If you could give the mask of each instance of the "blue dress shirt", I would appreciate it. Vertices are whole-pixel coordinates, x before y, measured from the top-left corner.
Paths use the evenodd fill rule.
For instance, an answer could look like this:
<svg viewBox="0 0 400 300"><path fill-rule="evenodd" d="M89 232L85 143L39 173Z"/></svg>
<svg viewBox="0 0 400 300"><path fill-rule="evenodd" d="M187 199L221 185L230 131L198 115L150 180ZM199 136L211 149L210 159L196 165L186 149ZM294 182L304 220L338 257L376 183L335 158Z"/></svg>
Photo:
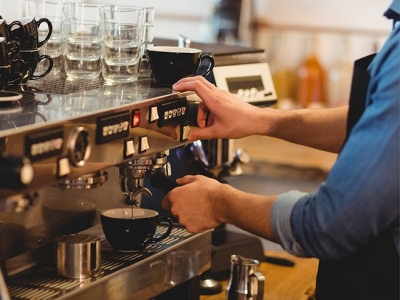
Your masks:
<svg viewBox="0 0 400 300"><path fill-rule="evenodd" d="M353 129L327 179L315 194L308 194L297 191L293 191L280 195L273 205L271 215L271 225L283 248L294 255L329 260L338 260L350 256L369 241L388 229L393 233L393 242L400 256L399 225L400 145L399 139L400 97L400 26L395 26L390 36L381 50L375 57L368 69L370 77L367 94L365 111ZM400 12L400 0L395 0L385 15L392 19L390 12L394 12L397 17Z"/></svg>

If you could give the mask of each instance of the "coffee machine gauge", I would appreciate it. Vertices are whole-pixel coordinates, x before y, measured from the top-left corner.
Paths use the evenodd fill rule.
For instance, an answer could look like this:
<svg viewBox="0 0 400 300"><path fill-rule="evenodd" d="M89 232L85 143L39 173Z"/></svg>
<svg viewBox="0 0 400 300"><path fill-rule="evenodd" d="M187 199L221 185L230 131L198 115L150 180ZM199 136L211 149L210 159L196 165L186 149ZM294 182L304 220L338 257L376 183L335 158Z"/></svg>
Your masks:
<svg viewBox="0 0 400 300"><path fill-rule="evenodd" d="M67 144L69 155L69 159L71 163L75 166L81 167L84 166L90 155L91 151L91 146L89 140L89 133L87 129L82 126L78 126L72 131Z"/></svg>

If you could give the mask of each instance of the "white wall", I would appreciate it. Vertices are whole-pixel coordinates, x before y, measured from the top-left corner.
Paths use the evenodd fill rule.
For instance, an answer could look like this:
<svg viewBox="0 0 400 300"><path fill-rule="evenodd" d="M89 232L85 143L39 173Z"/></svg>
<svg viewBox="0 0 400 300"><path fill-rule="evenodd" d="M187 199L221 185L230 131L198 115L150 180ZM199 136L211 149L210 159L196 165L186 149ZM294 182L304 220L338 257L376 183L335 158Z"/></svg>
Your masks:
<svg viewBox="0 0 400 300"><path fill-rule="evenodd" d="M294 25L311 26L316 27L320 26L333 28L358 29L376 31L387 31L388 25L383 16L383 14L391 3L391 0L255 0L255 7L256 17L265 19L268 23L275 24Z"/></svg>
<svg viewBox="0 0 400 300"><path fill-rule="evenodd" d="M254 15L253 19L268 26L256 30L253 46L264 48L268 51L271 44L271 36L277 30L285 42L282 47L287 54L289 64L296 65L303 55L301 43L302 33L308 30L318 30L321 37L320 55L324 65L330 65L334 59L338 34L347 31L350 35L350 47L349 60L368 54L381 46L390 30L392 24L382 15L390 5L391 0L253 0L253 7ZM183 35L195 41L206 42L214 42L215 38L210 25L210 20L214 5L219 0L167 0L76 0L82 2L145 6L155 6L155 36L174 39L179 35ZM24 0L0 0L0 13L8 22L23 16Z"/></svg>
<svg viewBox="0 0 400 300"><path fill-rule="evenodd" d="M280 25L324 27L368 30L373 31L384 31L388 30L388 24L382 15L390 4L392 0L253 0L255 17L262 20L271 25ZM208 18L212 12L214 3L219 0L172 0L168 1L162 0L78 0L80 2L107 3L143 6L152 6L156 8L156 29L156 35L163 37L174 37L179 34L184 34L195 40L209 40ZM0 0L0 14L9 21L16 19L23 15L24 0Z"/></svg>

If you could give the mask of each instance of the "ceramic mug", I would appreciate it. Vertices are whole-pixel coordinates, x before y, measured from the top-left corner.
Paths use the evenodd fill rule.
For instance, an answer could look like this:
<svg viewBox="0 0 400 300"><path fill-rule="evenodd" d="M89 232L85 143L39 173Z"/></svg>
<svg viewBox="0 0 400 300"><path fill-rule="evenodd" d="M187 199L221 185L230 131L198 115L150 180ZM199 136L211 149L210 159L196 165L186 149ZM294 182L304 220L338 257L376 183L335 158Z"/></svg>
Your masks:
<svg viewBox="0 0 400 300"><path fill-rule="evenodd" d="M159 216L158 212L153 210L140 208L132 208L119 208L107 210L101 213L101 223L106 238L114 250L123 251L140 251L145 249L148 244L158 242L166 238L171 232L173 228L173 222L169 217L163 216ZM166 232L159 237L154 237L157 228L161 222L167 222L168 226Z"/></svg>
<svg viewBox="0 0 400 300"><path fill-rule="evenodd" d="M41 55L38 48L35 50L21 50L18 56L24 63L24 69L21 68L21 66L12 66L12 72L18 72L22 74L20 80L17 84L25 84L29 80L37 80L42 78L48 74L51 70L53 66L53 62L52 58L48 55ZM34 74L36 67L39 62L43 62L47 62L47 68L40 74Z"/></svg>
<svg viewBox="0 0 400 300"><path fill-rule="evenodd" d="M6 38L2 37L0 37L0 66L5 66L10 65L11 62L16 56L19 53L20 47L19 43L16 41L11 41L7 42Z"/></svg>
<svg viewBox="0 0 400 300"><path fill-rule="evenodd" d="M197 75L206 76L210 73L214 66L214 58L209 54L203 54L200 49L179 47L161 46L154 46L148 48L146 52L152 73L152 75L159 84L170 86L179 80L185 77L189 77ZM207 66L205 71L199 74L199 66L204 64L207 61Z"/></svg>
<svg viewBox="0 0 400 300"><path fill-rule="evenodd" d="M25 17L17 21L19 21L22 25L22 28L11 28L9 35L10 39L18 41L20 44L20 50L33 50L37 49L45 44L49 39L52 33L52 24L49 19L45 18L41 18L37 20L33 17ZM39 40L39 28L42 23L46 23L48 28L47 35L41 40Z"/></svg>
<svg viewBox="0 0 400 300"><path fill-rule="evenodd" d="M25 30L21 22L17 21L14 21L9 24L6 23L6 20L1 18L1 15L0 18L0 37L2 37L6 38L7 41L11 40L10 35L9 37L11 28L17 29L21 30L25 35Z"/></svg>

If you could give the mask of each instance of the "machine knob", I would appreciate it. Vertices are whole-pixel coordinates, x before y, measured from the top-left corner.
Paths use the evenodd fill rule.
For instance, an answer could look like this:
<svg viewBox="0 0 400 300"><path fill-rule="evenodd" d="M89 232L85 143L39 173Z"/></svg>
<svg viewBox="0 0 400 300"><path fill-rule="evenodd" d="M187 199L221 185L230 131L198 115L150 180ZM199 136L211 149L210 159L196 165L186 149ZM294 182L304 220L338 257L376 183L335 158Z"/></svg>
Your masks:
<svg viewBox="0 0 400 300"><path fill-rule="evenodd" d="M8 189L18 189L24 187L28 185L32 182L34 174L33 167L30 162L28 158L24 157L18 157L12 156L7 152L3 152L0 156L0 187Z"/></svg>
<svg viewBox="0 0 400 300"><path fill-rule="evenodd" d="M87 129L82 126L78 126L72 131L70 136L68 142L69 159L72 164L78 167L84 166L90 155L91 151L91 147L89 139L89 133Z"/></svg>

